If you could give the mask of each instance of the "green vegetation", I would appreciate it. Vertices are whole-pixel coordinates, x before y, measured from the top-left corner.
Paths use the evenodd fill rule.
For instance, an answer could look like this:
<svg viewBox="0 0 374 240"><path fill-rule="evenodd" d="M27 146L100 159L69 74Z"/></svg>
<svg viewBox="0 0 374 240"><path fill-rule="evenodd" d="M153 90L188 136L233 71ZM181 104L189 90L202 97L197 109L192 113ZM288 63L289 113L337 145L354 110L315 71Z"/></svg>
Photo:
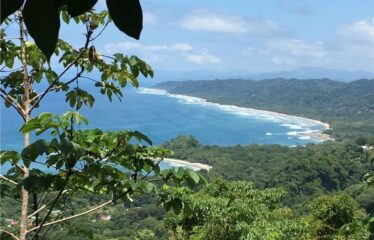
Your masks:
<svg viewBox="0 0 374 240"><path fill-rule="evenodd" d="M192 136L181 136L163 145L172 150L175 158L204 163L211 165L212 169L208 174L209 179L220 177L233 181L242 180L253 182L258 188L280 187L286 190L288 194L285 199L286 204L294 209L301 208L308 201L322 194L333 193L341 191L356 184L361 184L363 176L374 168L371 164L374 158L372 150L365 150L360 146L354 143L328 142L321 144L311 144L292 148L278 145L257 145L220 147L199 144ZM359 195L367 201L364 206L372 206L374 199L373 191L369 188L365 190L361 189L361 193L371 194L366 197Z"/></svg>
<svg viewBox="0 0 374 240"><path fill-rule="evenodd" d="M170 239L205 239L209 240L222 239L227 240L246 239L250 240L275 239L367 239L369 235L369 228L360 222L366 215L363 210L359 208L356 202L348 194L340 194L329 196L322 196L312 201L306 214L302 216L295 215L291 209L282 206L281 201L286 193L280 189L269 189L261 190L257 189L251 184L247 182L228 182L221 180L217 180L205 187L197 193L193 193L188 190L179 189L173 193L182 199L186 209L182 214L177 215L169 213L166 222L167 226L172 230ZM339 230L344 226L354 226L343 232Z"/></svg>
<svg viewBox="0 0 374 240"><path fill-rule="evenodd" d="M276 111L319 119L332 123L336 138L359 137L356 142L330 142L318 145L313 144L292 148L276 145L262 146L258 145L223 147L202 145L191 136L179 137L159 147L153 147L150 139L138 131L105 131L78 127L89 122L78 111L83 107L93 107L95 97L86 86L79 84L82 79L92 81L111 102L113 96L123 98L122 88L130 83L135 87L139 86L137 79L140 74L146 77L154 75L151 67L135 56L128 57L121 54L110 56L99 55L93 43L112 20L120 30L137 39L142 29L142 14L139 1L107 0L108 12L89 11L98 0L70 1L2 0L1 5L1 20L6 27L0 30L1 59L0 94L7 108L13 108L25 122L19 129L24 136L25 148L20 152L0 150L0 163L11 166L9 171L1 177L0 239L90 239L143 240L166 239L260 239L373 239L374 179L372 171L373 153L371 148L364 149L361 145L371 144L374 131L373 118L373 81L362 80L347 84L323 80L273 80L257 82L239 80L185 83L167 83L159 85L173 92L208 98L212 101ZM67 103L77 111L64 114L43 113L34 117L33 112L42 104L45 95L60 91L65 93ZM175 158L206 163L213 166L213 171L200 173L187 169L160 169L158 160L173 154L164 148L173 149ZM58 38L60 16L67 24L73 20L85 28L85 38L81 48L77 48ZM7 39L5 29L15 22L20 29L17 40ZM55 71L49 61L52 55L64 66L61 72ZM101 79L92 79L89 73L94 71L101 75ZM47 86L44 91L38 92L40 82ZM36 134L36 140L30 143L30 134ZM36 42L26 41L29 33ZM207 186L204 176L211 181ZM44 166L32 169L31 165Z"/></svg>
<svg viewBox="0 0 374 240"><path fill-rule="evenodd" d="M140 86L137 79L141 74L145 77L153 77L153 71L149 65L135 56L128 56L118 53L111 56L100 55L95 48L95 41L112 21L127 33L137 38L141 28L141 9L138 1L129 1L107 0L109 11L88 11L97 1L85 2L87 9L72 1L45 1L27 0L24 6L7 19L1 19L4 24L0 31L0 96L6 107L14 109L23 123L18 127L24 138L24 149L18 152L0 149L0 163L10 168L5 175L1 171L0 180L1 195L12 199L4 205L13 208L1 211L2 218L11 219L14 224L3 222L0 228L0 238L21 240L46 238L50 227L55 228L54 232L65 229L67 222L92 213L118 202L130 202L139 194L148 194L157 195L163 192L160 183L176 186L187 185L191 187L206 181L201 175L191 170L174 171L167 169L161 171L159 164L169 151L158 147L152 147L152 142L148 137L137 131L103 131L99 129L81 129L79 125L88 124L88 120L77 111L84 107L92 107L96 101L91 89L80 81L90 81L111 101L114 96L121 100L123 96L122 89L129 83L135 87ZM66 97L65 101L75 110L61 115L50 113L44 113L34 116L35 111L43 104L46 95L62 91ZM82 47L78 48L61 39L57 40L60 21L60 15L66 24L73 21L84 28ZM94 194L103 196L102 201L87 207L80 204L74 204L79 207L73 211L69 208L65 208L67 203L77 200L74 195ZM1 10L5 17L14 12L22 5L23 1L3 0L1 4ZM117 23L123 18L116 16L129 4L134 8L124 9L127 13L135 8L135 13L131 13L132 23ZM8 39L6 29L11 25L19 28L18 34ZM89 229L72 226L72 235L93 232ZM173 209L180 207L179 202L167 201ZM90 77L92 71L102 76L98 80ZM28 41L28 33L34 38L35 42ZM55 62L49 63L52 54ZM31 143L30 135L36 135ZM90 222L85 222L86 226L91 226ZM56 210L63 214L54 214ZM133 26L138 28L128 30Z"/></svg>
<svg viewBox="0 0 374 240"><path fill-rule="evenodd" d="M314 80L280 79L264 80L265 81L233 80L196 81L176 82L167 82L156 85L157 88L164 89L172 93L200 97L212 102L235 105L243 107L249 107L257 109L273 111L315 119L330 123L332 130L326 133L331 133L338 139L348 139L362 137L374 138L374 80L360 80L349 83L343 83L326 79Z"/></svg>

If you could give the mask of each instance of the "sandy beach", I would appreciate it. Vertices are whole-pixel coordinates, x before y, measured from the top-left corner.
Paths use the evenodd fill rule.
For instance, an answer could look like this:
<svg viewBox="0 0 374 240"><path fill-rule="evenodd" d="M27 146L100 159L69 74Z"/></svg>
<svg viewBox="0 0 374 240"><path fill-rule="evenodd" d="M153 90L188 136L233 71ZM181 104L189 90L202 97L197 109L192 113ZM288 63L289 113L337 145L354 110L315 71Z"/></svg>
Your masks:
<svg viewBox="0 0 374 240"><path fill-rule="evenodd" d="M204 170L209 171L213 167L206 164L199 163L195 163L189 162L185 160L182 160L170 158L164 158L163 162L167 163L168 164L173 167L187 167L196 171L200 170Z"/></svg>

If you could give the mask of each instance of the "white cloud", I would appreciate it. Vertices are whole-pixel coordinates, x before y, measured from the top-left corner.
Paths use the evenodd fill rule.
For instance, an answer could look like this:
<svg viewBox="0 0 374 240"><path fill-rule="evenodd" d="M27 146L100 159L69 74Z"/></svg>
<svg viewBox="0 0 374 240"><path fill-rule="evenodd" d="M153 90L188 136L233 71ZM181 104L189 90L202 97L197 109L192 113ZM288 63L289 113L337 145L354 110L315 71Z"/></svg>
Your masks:
<svg viewBox="0 0 374 240"><path fill-rule="evenodd" d="M366 20L361 20L352 24L352 25L346 27L340 30L340 34L341 34L352 39L355 39L367 41L374 42L374 19L364 19Z"/></svg>
<svg viewBox="0 0 374 240"><path fill-rule="evenodd" d="M277 39L275 40L271 40L266 43L265 47L265 51L271 55L278 55L298 57L321 58L323 58L328 54L324 46L323 42L320 41L316 42L308 43L304 41L296 39Z"/></svg>
<svg viewBox="0 0 374 240"><path fill-rule="evenodd" d="M215 32L226 33L241 34L250 33L264 35L270 35L275 33L277 34L285 32L277 23L271 20L267 19L259 19L247 20L239 15L215 12L210 10L197 10L192 12L185 17L180 24L182 28L193 31L200 31Z"/></svg>
<svg viewBox="0 0 374 240"><path fill-rule="evenodd" d="M211 53L206 49L196 49L187 43L178 43L167 45L143 45L139 43L135 42L120 42L116 43L110 43L104 46L105 51L108 53L122 52L125 51L129 54L134 54L138 55L143 58L147 61L154 62L173 61L177 60L201 65L202 64L216 64L221 63L221 59L217 56Z"/></svg>
<svg viewBox="0 0 374 240"><path fill-rule="evenodd" d="M148 46L143 46L143 49L146 51L151 51L149 52L158 51L167 50L168 48L168 46L164 45L150 45Z"/></svg>
<svg viewBox="0 0 374 240"><path fill-rule="evenodd" d="M153 14L149 12L145 11L143 13L143 22L146 24L153 24L157 23L157 17Z"/></svg>
<svg viewBox="0 0 374 240"><path fill-rule="evenodd" d="M108 53L112 53L116 52L121 51L137 50L143 52L149 52L168 51L179 51L184 52L193 50L193 47L187 43L177 43L170 45L143 45L139 43L135 42L131 42L127 41L128 42L124 42L110 43L105 45L104 48Z"/></svg>
<svg viewBox="0 0 374 240"><path fill-rule="evenodd" d="M309 65L314 65L323 63L328 61L328 57L331 57L329 51L325 45L322 41L312 42L308 42L297 39L281 38L279 39L273 39L269 40L264 44L256 47L252 46L246 48L240 51L241 55L251 57L249 58L266 59L276 65L292 65L296 66Z"/></svg>
<svg viewBox="0 0 374 240"><path fill-rule="evenodd" d="M110 43L105 45L104 47L107 52L112 53L116 52L120 50L134 50L142 48L142 46L140 43L134 42L118 42L116 43Z"/></svg>
<svg viewBox="0 0 374 240"><path fill-rule="evenodd" d="M247 22L241 18L237 16L232 16L219 14L211 12L200 11L192 14L182 21L181 26L186 29L194 31L206 31L215 32L238 33L246 33L249 29Z"/></svg>
<svg viewBox="0 0 374 240"><path fill-rule="evenodd" d="M249 27L249 31L254 33L266 35L277 34L286 32L277 24L277 23L271 20L266 19L264 20L259 20L251 21L248 23Z"/></svg>
<svg viewBox="0 0 374 240"><path fill-rule="evenodd" d="M175 50L181 51L186 52L184 51L189 51L193 50L192 46L187 43L176 43L178 44L174 44L170 46L170 49Z"/></svg>
<svg viewBox="0 0 374 240"><path fill-rule="evenodd" d="M191 63L200 64L198 65L210 63L213 64L218 64L222 62L220 58L219 57L212 54L207 50L203 50L202 52L198 53L190 54L186 54L185 58L187 59L185 60Z"/></svg>
<svg viewBox="0 0 374 240"><path fill-rule="evenodd" d="M247 56L253 54L253 53L256 49L255 47L251 46L248 47L240 51L240 54Z"/></svg>

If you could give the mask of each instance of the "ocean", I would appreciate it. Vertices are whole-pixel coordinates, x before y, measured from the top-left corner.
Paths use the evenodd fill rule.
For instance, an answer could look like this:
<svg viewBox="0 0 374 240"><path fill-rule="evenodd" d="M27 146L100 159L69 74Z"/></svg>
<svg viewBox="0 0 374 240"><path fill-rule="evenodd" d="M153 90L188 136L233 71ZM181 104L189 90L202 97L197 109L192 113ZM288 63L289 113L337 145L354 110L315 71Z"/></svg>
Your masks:
<svg viewBox="0 0 374 240"><path fill-rule="evenodd" d="M321 142L321 139L310 136L310 133L317 132L323 129L323 126L311 121L290 116L280 115L230 106L210 103L198 98L170 94L162 90L147 88L134 89L128 86L124 91L124 97L122 102L114 97L112 103L104 96L96 94L96 101L93 108L83 107L82 114L89 119L89 127L107 130L138 130L145 134L152 140L154 145L159 145L180 135L192 135L200 142L204 144L224 146L242 144L278 144L290 146L302 145ZM0 150L21 150L23 145L23 138L19 131L22 122L13 109L6 109L1 101L0 127L1 125ZM58 94L47 97L35 114L42 112L62 113L71 109L64 99L64 95Z"/></svg>
<svg viewBox="0 0 374 240"><path fill-rule="evenodd" d="M179 135L192 135L204 144L225 146L239 144L243 145L255 143L260 144L278 144L290 146L299 145L315 142L321 142L321 139L312 137L308 134L322 130L323 126L310 121L285 115L280 115L259 111L255 111L237 107L210 103L198 98L178 95L169 94L165 91L148 88L133 89L129 87L124 90L124 97L121 103L114 96L112 104L105 96L96 95L96 101L93 108L83 107L82 114L89 119L89 127L107 130L138 130L150 137L154 144L158 145ZM22 123L13 109L6 109L2 101L0 118L1 126L1 149L20 149L23 139L18 131ZM71 109L64 100L64 96L60 94L47 97L38 112L51 112L60 114Z"/></svg>

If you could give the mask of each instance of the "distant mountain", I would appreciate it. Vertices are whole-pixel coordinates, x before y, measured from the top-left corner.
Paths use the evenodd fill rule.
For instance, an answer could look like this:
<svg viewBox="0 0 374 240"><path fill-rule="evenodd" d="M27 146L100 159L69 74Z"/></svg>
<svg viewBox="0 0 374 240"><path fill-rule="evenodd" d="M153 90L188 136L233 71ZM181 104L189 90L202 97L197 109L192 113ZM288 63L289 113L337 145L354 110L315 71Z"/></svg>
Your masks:
<svg viewBox="0 0 374 240"><path fill-rule="evenodd" d="M261 80L267 79L282 78L289 79L293 78L300 79L324 79L326 78L337 81L348 82L361 79L374 79L374 73L363 71L356 71L310 67L302 67L287 71L279 71L262 73L239 71L235 71L223 72L210 70L188 71L175 71L155 70L155 78L151 80L146 80L146 82L155 83L167 81L175 81L198 80L232 79Z"/></svg>
<svg viewBox="0 0 374 240"><path fill-rule="evenodd" d="M251 76L251 79L256 80L270 79L277 78L286 78L291 79L289 78L304 79L322 79L327 78L332 80L339 81L348 82L361 79L374 79L374 73L363 71L354 71L335 69L331 69L312 67L300 67L302 68L297 68L293 70L287 71L282 71L266 73L259 74Z"/></svg>

